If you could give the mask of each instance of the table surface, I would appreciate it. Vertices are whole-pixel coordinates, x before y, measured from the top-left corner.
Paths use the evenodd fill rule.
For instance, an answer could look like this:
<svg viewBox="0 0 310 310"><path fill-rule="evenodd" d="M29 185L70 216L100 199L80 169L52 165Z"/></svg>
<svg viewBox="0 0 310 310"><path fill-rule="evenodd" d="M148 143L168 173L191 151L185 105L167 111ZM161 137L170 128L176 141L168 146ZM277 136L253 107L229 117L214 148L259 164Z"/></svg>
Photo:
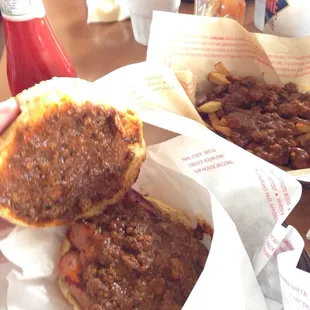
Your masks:
<svg viewBox="0 0 310 310"><path fill-rule="evenodd" d="M132 29L130 20L108 24L86 24L87 10L85 0L44 0L47 15L60 41L70 57L77 71L79 77L92 81L122 66L137 62L144 61L146 56L146 47L136 43L133 37ZM287 222L297 228L301 235L305 238L306 233L310 228L310 189L303 189L303 193L302 198L289 217ZM2 54L0 61L0 101L8 98L10 94L7 81L6 72L6 57L4 47L3 30L0 24L0 55ZM252 1L247 2L246 16L244 26L250 31L256 31L253 24L254 6ZM180 13L187 13L192 14L194 9L192 4L181 4ZM307 252L310 254L310 242L305 239Z"/></svg>

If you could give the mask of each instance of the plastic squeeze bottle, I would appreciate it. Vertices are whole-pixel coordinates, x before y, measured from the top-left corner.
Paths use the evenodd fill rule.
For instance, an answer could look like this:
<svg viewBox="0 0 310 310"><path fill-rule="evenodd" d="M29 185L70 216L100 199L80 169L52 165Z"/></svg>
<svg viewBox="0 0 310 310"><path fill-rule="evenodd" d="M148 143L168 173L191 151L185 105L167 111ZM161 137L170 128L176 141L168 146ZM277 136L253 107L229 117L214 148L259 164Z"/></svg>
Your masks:
<svg viewBox="0 0 310 310"><path fill-rule="evenodd" d="M53 77L76 77L76 72L70 60L57 39L45 15L45 9L42 0L0 0L0 8L3 19L2 20L4 27L6 45L7 65L7 76L11 92L13 96L41 81L50 79Z"/></svg>

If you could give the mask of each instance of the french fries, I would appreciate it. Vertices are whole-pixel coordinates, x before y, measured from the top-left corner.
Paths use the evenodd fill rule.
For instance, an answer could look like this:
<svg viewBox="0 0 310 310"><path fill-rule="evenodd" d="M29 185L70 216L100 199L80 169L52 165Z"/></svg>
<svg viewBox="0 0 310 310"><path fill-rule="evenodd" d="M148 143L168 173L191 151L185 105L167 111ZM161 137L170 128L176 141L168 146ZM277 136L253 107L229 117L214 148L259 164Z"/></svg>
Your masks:
<svg viewBox="0 0 310 310"><path fill-rule="evenodd" d="M297 128L298 132L303 133L310 133L310 124L298 123L296 125L296 130Z"/></svg>
<svg viewBox="0 0 310 310"><path fill-rule="evenodd" d="M231 130L229 127L217 126L216 125L215 130L222 134L226 137L230 137L232 135L232 131Z"/></svg>
<svg viewBox="0 0 310 310"><path fill-rule="evenodd" d="M221 74L227 76L231 75L230 73L223 64L222 62L217 62L219 63L215 64L215 66L214 66L216 71Z"/></svg>
<svg viewBox="0 0 310 310"><path fill-rule="evenodd" d="M217 126L221 126L220 120L216 114L217 113L208 113L208 117L212 126L215 128Z"/></svg>
<svg viewBox="0 0 310 310"><path fill-rule="evenodd" d="M208 113L208 117L210 121L213 128L218 132L222 134L226 137L230 137L232 133L231 129L229 127L225 126L223 126L221 120L217 117L216 113Z"/></svg>
<svg viewBox="0 0 310 310"><path fill-rule="evenodd" d="M219 101L211 101L207 102L197 108L198 112L209 113L211 113L219 111L222 107L222 103Z"/></svg>
<svg viewBox="0 0 310 310"><path fill-rule="evenodd" d="M210 72L208 75L208 80L212 83L218 85L224 85L231 84L231 83L226 77L226 76L221 73L217 72Z"/></svg>
<svg viewBox="0 0 310 310"><path fill-rule="evenodd" d="M307 133L306 133L302 135L297 137L296 139L302 146L306 141L310 140L310 132L309 132Z"/></svg>
<svg viewBox="0 0 310 310"><path fill-rule="evenodd" d="M204 122L206 127L211 130L214 131L214 128L211 126L206 122Z"/></svg>
<svg viewBox="0 0 310 310"><path fill-rule="evenodd" d="M231 76L231 74L227 69L222 62L217 62L214 67L216 71L214 72L210 72L208 75L208 80L212 83L218 85L225 85L230 84L230 81L225 77L230 76Z"/></svg>
<svg viewBox="0 0 310 310"><path fill-rule="evenodd" d="M220 125L226 127L228 127L228 122L225 118L221 118L220 121Z"/></svg>
<svg viewBox="0 0 310 310"><path fill-rule="evenodd" d="M206 121L205 124L209 129L214 130L228 138L232 135L232 130L228 127L228 123L225 118L219 119L216 113L222 109L222 103L219 101L210 101L205 103L198 107L197 106L197 111L201 113L206 113L211 124L211 127ZM208 80L212 83L216 85L227 85L232 83L227 79L227 76L231 76L231 74L225 67L222 62L219 62L214 65L215 71L208 74Z"/></svg>

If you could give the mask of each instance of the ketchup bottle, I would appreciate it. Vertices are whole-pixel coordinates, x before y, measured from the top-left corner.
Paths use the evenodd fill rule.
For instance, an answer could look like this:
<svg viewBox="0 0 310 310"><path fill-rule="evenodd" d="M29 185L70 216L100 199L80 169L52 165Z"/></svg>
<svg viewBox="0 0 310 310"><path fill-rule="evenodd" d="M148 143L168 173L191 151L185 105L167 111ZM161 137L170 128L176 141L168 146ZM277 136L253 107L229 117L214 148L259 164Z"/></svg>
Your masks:
<svg viewBox="0 0 310 310"><path fill-rule="evenodd" d="M13 96L41 81L50 79L53 77L76 77L76 72L70 60L58 41L45 15L45 11L42 0L0 0L0 6L4 28L6 45L7 63L7 75L10 89Z"/></svg>

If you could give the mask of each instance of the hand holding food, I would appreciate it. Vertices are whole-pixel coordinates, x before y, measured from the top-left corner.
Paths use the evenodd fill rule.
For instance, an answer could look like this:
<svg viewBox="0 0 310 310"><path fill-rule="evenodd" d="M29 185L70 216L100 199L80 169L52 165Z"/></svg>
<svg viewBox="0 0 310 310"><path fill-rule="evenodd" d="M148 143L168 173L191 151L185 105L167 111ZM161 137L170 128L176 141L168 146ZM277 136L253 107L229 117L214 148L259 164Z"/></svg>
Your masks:
<svg viewBox="0 0 310 310"><path fill-rule="evenodd" d="M20 110L15 100L10 100L10 99L6 101L0 103L0 136L2 133L6 128L8 126L11 124L20 112Z"/></svg>
<svg viewBox="0 0 310 310"><path fill-rule="evenodd" d="M17 105L15 100L8 100L3 102L0 105L0 136L3 131L4 131L6 127L10 125L10 124L17 116L20 112L18 105ZM4 231L5 230L4 234L1 233L0 236L6 234L7 233L5 229L13 225L10 224L10 223L0 218L0 230Z"/></svg>
<svg viewBox="0 0 310 310"><path fill-rule="evenodd" d="M200 242L205 232L199 225L193 230L189 219L181 212L153 198L145 198L130 188L137 178L146 155L146 149L142 131L142 120L122 102L117 106L109 106L102 101L100 93L88 82L77 79L64 79L60 78L40 83L15 97L22 112L0 137L0 171L3 178L0 184L0 216L18 225L38 227L42 226L71 225L64 240L59 265L59 285L62 292L75 309L93 310L98 309L181 309L203 270L209 250Z"/></svg>
<svg viewBox="0 0 310 310"><path fill-rule="evenodd" d="M0 137L0 171L3 179L0 185L0 216L14 223L25 226L52 226L70 223L75 219L99 214L107 205L119 202L138 177L140 167L146 156L146 149L142 134L142 121L123 103L116 107L109 106L102 101L100 94L91 88L91 83L77 79L59 78L40 83L16 96L16 100L22 112Z"/></svg>

